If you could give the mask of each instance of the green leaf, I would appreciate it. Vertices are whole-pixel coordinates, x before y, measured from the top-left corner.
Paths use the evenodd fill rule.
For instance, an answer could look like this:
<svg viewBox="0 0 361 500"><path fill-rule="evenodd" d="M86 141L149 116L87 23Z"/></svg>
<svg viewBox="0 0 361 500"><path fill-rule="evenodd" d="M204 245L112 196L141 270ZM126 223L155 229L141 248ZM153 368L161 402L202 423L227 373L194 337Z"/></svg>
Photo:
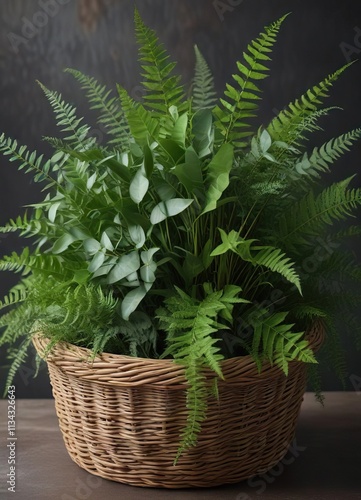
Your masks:
<svg viewBox="0 0 361 500"><path fill-rule="evenodd" d="M187 131L188 119L188 114L184 112L177 120L174 125L174 127L172 131L171 138L172 139L178 144L183 147L185 147L186 135Z"/></svg>
<svg viewBox="0 0 361 500"><path fill-rule="evenodd" d="M116 283L135 272L139 270L140 264L139 254L137 250L130 253L122 256L121 256L109 274L107 278L107 283L110 284Z"/></svg>
<svg viewBox="0 0 361 500"><path fill-rule="evenodd" d="M154 159L152 150L151 150L147 144L145 144L143 148L144 156L144 163L145 173L147 178L150 179L151 176L154 168Z"/></svg>
<svg viewBox="0 0 361 500"><path fill-rule="evenodd" d="M55 254L59 254L65 251L76 239L72 234L66 233L57 240L54 244L52 248L52 253Z"/></svg>
<svg viewBox="0 0 361 500"><path fill-rule="evenodd" d="M202 176L201 162L198 156L192 147L188 147L185 153L185 163L179 164L175 167L172 171L183 185L187 189L188 193L193 195L199 193L203 193L204 191L203 174Z"/></svg>
<svg viewBox="0 0 361 500"><path fill-rule="evenodd" d="M149 181L146 175L145 168L143 167L139 168L132 181L129 187L129 194L131 198L135 203L139 204L143 199L148 190L149 186Z"/></svg>
<svg viewBox="0 0 361 500"><path fill-rule="evenodd" d="M260 146L263 153L265 153L268 151L272 144L272 140L270 134L266 131L268 130L263 130L260 136Z"/></svg>
<svg viewBox="0 0 361 500"><path fill-rule="evenodd" d="M128 293L124 298L121 304L121 314L123 319L127 321L129 320L129 316L135 311L140 303L146 295L149 290L151 286L150 284L143 284Z"/></svg>
<svg viewBox="0 0 361 500"><path fill-rule="evenodd" d="M217 206L217 202L221 197L223 193L229 184L229 176L233 163L233 146L230 144L223 144L220 148L207 167L207 177L208 189L206 195L206 204L201 214L214 210Z"/></svg>
<svg viewBox="0 0 361 500"><path fill-rule="evenodd" d="M99 269L102 265L104 262L105 258L105 254L102 252L97 252L94 256L88 267L88 271L91 273L93 273Z"/></svg>
<svg viewBox="0 0 361 500"><path fill-rule="evenodd" d="M84 239L83 244L85 251L91 255L93 255L98 252L101 248L101 244L96 240L93 238L89 238L85 240Z"/></svg>
<svg viewBox="0 0 361 500"><path fill-rule="evenodd" d="M114 247L110 239L105 231L102 233L101 240L101 245L107 250L111 252L114 250Z"/></svg>
<svg viewBox="0 0 361 500"><path fill-rule="evenodd" d="M153 225L157 224L164 220L168 217L174 216L182 212L192 204L194 200L192 199L174 198L169 200L158 203L153 209L150 216L150 220Z"/></svg>
<svg viewBox="0 0 361 500"><path fill-rule="evenodd" d="M196 112L193 116L192 122L193 146L200 159L211 154L213 150L214 134L213 120L213 116L211 110L207 109L201 109Z"/></svg>
<svg viewBox="0 0 361 500"><path fill-rule="evenodd" d="M132 225L128 227L129 234L133 242L136 246L137 249L142 248L144 244L146 239L145 233L143 229L140 225Z"/></svg>

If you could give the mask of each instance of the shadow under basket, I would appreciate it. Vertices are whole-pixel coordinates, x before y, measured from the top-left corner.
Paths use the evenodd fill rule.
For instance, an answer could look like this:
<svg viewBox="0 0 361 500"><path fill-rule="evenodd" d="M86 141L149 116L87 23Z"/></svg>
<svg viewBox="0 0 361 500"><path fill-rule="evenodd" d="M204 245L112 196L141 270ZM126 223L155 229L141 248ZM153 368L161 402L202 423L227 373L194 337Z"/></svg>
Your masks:
<svg viewBox="0 0 361 500"><path fill-rule="evenodd" d="M183 368L170 360L145 359L104 353L89 363L90 350L67 344L57 344L47 357L47 361L60 428L70 457L81 467L91 473L107 479L135 486L172 488L207 487L238 482L269 470L282 459L294 437L296 423L305 390L307 365L296 361L290 363L287 377L276 367L265 364L260 375L250 356L227 359L220 364L226 381L219 381L219 400L210 394L208 401L207 419L203 422L197 445L182 455L177 464L173 464L187 417L186 402L186 386ZM311 348L316 352L323 340L323 328L317 324L307 333ZM49 340L38 334L32 341L41 356ZM214 372L204 371L210 385L214 378Z"/></svg>

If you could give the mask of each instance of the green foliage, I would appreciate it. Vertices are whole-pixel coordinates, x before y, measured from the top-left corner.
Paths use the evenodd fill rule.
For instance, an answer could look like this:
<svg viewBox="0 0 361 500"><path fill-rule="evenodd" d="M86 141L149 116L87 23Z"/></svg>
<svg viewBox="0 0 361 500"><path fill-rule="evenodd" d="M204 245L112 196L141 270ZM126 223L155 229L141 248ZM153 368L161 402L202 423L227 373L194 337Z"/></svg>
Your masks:
<svg viewBox="0 0 361 500"><path fill-rule="evenodd" d="M308 341L303 339L304 332L294 332L293 329L294 324L286 324L285 320L287 316L287 312L280 312L269 315L263 315L261 311L259 315L252 315L250 322L254 329L254 334L250 351L261 371L263 358L268 360L271 364L276 363L288 376L288 363L295 359L308 363L317 363L312 351L308 345Z"/></svg>
<svg viewBox="0 0 361 500"><path fill-rule="evenodd" d="M271 122L267 129L273 140L284 141L287 143L293 143L297 138L300 126L304 120L306 120L316 112L323 100L329 96L329 91L333 85L347 68L354 63L350 63L345 65L333 73L328 76L321 82L310 89L298 99L288 105L286 109L281 111Z"/></svg>
<svg viewBox="0 0 361 500"><path fill-rule="evenodd" d="M218 339L212 335L225 326L216 321L222 311L231 311L234 304L240 301L236 295L242 290L238 287L226 287L223 291L211 292L207 283L204 287L207 296L201 301L197 301L177 288L177 294L165 300L165 307L158 310L158 318L163 328L168 332L167 341L168 346L163 356L171 355L176 362L184 365L186 378L189 385L187 393L187 406L189 413L187 425L182 434L182 439L176 461L183 452L197 443L197 436L200 431L202 422L206 416L206 396L207 392L202 369L207 367L214 371L218 377L223 378L219 363L223 358L216 346Z"/></svg>
<svg viewBox="0 0 361 500"><path fill-rule="evenodd" d="M98 123L105 128L108 134L112 137L108 144L122 148L127 146L129 141L129 134L128 127L118 100L115 96L111 96L111 91L106 89L106 87L98 83L96 79L83 74L79 71L74 69L69 68L64 71L71 74L79 82L86 93L90 105L90 109L97 110L100 114L98 119Z"/></svg>
<svg viewBox="0 0 361 500"><path fill-rule="evenodd" d="M42 83L38 82L44 93L48 99L54 111L55 115L56 121L62 132L67 135L63 139L76 149L88 149L94 142L94 140L87 137L90 127L86 125L80 125L82 118L77 118L75 108L63 100L61 95L57 92L47 89Z"/></svg>
<svg viewBox="0 0 361 500"><path fill-rule="evenodd" d="M182 87L179 83L180 77L172 74L176 64L170 61L168 56L164 48L159 42L155 32L146 26L139 15L138 11L135 11L135 28L137 40L139 47L139 59L142 66L144 79L143 85L146 92L144 98L146 103L146 107L150 109L155 116L161 116L163 119L169 112L170 108L174 106L180 110L184 108L184 91Z"/></svg>
<svg viewBox="0 0 361 500"><path fill-rule="evenodd" d="M257 108L271 53L285 16L269 26L247 48L222 98L216 101L211 72L200 51L196 47L196 65L192 91L187 98L176 69L153 30L145 25L136 11L135 22L144 90L144 101L136 102L120 84L116 97L93 78L72 69L66 70L79 82L97 116L98 127L108 135L108 141L99 145L91 130L58 93L41 86L52 107L63 137L45 138L55 150L49 160L1 134L0 151L47 189L46 197L0 228L0 233L17 233L29 243L22 250L0 258L0 270L22 274L19 282L0 303L0 346L8 346L13 361L7 383L25 360L32 335L37 331L50 339L48 351L60 340L91 348L92 356L101 351L154 358L168 357L183 366L188 385L187 396L188 418L177 457L195 443L206 414L208 397L216 397L222 359L248 353L261 371L265 361L277 366L287 375L290 360L316 364L306 337L307 328L320 319L326 327L325 361L333 364L341 378L344 373L341 345L335 324L339 313L361 306L361 270L352 253L344 250L343 243L361 234L359 225L338 227L354 215L361 203L361 192L352 177L331 184L326 177L334 164L361 137L361 129L352 130L309 150L308 143L314 132L320 133L319 121L336 109L321 107L333 84L348 66L336 71L281 111L266 127L257 122ZM357 346L361 346L361 329L350 320ZM205 383L204 369L212 370L215 376L212 388ZM312 373L316 388L320 387L316 372Z"/></svg>
<svg viewBox="0 0 361 500"><path fill-rule="evenodd" d="M193 100L192 105L194 110L209 109L213 109L216 104L217 98L214 88L214 81L213 76L208 66L206 61L197 46L195 46L195 73L193 83Z"/></svg>
<svg viewBox="0 0 361 500"><path fill-rule="evenodd" d="M249 131L249 118L255 117L258 107L257 103L260 99L260 89L257 83L266 78L269 70L265 64L271 60L269 56L276 41L277 35L283 22L287 16L283 16L277 21L266 28L264 33L261 33L258 38L250 43L247 48L247 51L243 53L243 62L237 62L238 73L232 76L237 87L227 84L224 94L225 98L220 99L220 105L216 105L215 112L216 119L215 125L220 131L223 137L223 142L230 142L239 147L246 147L247 143L246 139L253 133Z"/></svg>

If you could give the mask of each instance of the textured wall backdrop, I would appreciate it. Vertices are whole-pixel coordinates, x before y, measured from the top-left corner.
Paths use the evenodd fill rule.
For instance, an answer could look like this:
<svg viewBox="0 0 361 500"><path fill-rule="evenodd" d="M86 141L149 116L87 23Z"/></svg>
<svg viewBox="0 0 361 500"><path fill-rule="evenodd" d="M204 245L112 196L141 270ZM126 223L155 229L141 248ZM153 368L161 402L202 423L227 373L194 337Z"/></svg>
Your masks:
<svg viewBox="0 0 361 500"><path fill-rule="evenodd" d="M1 0L0 9L0 130L33 148L47 153L48 149L41 136L56 134L54 119L48 105L35 81L39 80L49 87L60 91L66 100L77 103L80 113L89 117L83 97L69 76L61 71L66 67L75 67L113 88L116 81L120 82L136 97L140 97L137 53L133 33L133 16L134 2L130 0ZM156 30L174 58L179 61L179 68L186 82L190 81L193 68L193 45L197 43L215 73L217 88L220 92L232 73L235 60L240 57L245 46L266 25L288 11L293 11L282 29L272 63L273 77L264 84L264 98L261 109L261 118L266 121L292 99L346 62L357 58L361 52L361 5L359 0L294 0L148 0L136 2L145 21ZM351 67L343 78L336 86L329 102L345 108L345 112L335 114L327 123L327 137L332 137L360 125L361 96L360 91L361 63ZM0 157L0 224L17 215L23 206L40 198L39 186L33 184L30 179ZM33 368L30 361L29 366L24 366L16 380L18 397L46 397L51 395L45 370L41 370L38 381L32 383ZM331 174L336 180L356 170L360 164L361 143L340 162ZM360 357L345 338L349 361L349 390L353 389L352 381L361 378ZM6 254L19 244L12 236L0 237L0 255ZM2 273L0 277L0 296L4 294L14 282L13 276ZM340 386L332 375L326 375L324 390L336 389ZM0 353L0 363L4 364L4 353Z"/></svg>

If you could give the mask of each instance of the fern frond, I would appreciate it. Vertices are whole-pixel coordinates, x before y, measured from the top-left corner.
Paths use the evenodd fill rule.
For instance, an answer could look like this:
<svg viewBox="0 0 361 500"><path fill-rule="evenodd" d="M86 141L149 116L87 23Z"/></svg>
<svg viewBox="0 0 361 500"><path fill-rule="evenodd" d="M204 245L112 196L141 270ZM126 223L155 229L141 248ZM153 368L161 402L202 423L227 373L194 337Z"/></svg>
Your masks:
<svg viewBox="0 0 361 500"><path fill-rule="evenodd" d="M179 112L187 110L187 105L184 101L184 89L179 83L181 77L172 75L174 69L176 64L170 61L168 55L159 40L155 32L144 24L137 10L135 12L135 22L136 36L139 47L139 60L142 66L144 79L143 85L146 90L144 98L146 108L152 110L154 114L161 116L165 116L169 114L169 109L173 106L177 107Z"/></svg>
<svg viewBox="0 0 361 500"><path fill-rule="evenodd" d="M36 253L31 254L28 247L25 247L23 251L19 254L15 252L8 256L4 256L0 261L0 271L11 271L16 273L21 272L26 276L30 271L41 275L57 277L60 281L64 281L67 278L73 276L75 271L80 268L76 262L73 263L63 260L60 256L51 254L45 254L41 255Z"/></svg>
<svg viewBox="0 0 361 500"><path fill-rule="evenodd" d="M349 151L354 142L358 140L361 136L361 129L356 129L331 140L324 144L319 148L315 147L311 155L304 153L303 157L296 160L294 168L298 175L304 176L319 177L319 174L323 172L329 171L329 166L331 165L344 154Z"/></svg>
<svg viewBox="0 0 361 500"><path fill-rule="evenodd" d="M123 148L127 148L129 143L129 129L119 102L118 98L111 95L111 90L107 90L106 86L102 86L95 78L90 77L75 69L67 68L65 71L70 74L81 84L81 88L85 91L90 104L90 109L97 110L100 114L98 119L98 123L105 127L108 134L113 137L108 144Z"/></svg>
<svg viewBox="0 0 361 500"><path fill-rule="evenodd" d="M332 225L336 221L340 221L351 215L353 211L361 204L361 189L347 189L352 177L333 184L324 190L317 196L311 191L293 205L281 215L279 222L279 227L280 237L290 245L297 245L297 243L305 243L307 236L318 235L323 228L328 225Z"/></svg>
<svg viewBox="0 0 361 500"><path fill-rule="evenodd" d="M206 415L206 406L207 392L202 374L202 369L209 366L219 377L223 378L219 362L224 358L220 353L220 348L216 346L218 339L211 336L217 331L221 325L216 321L220 312L228 308L231 302L236 303L238 300L232 290L228 290L223 299L223 291L209 293L203 301L198 302L177 288L177 295L172 296L165 300L165 308L157 310L157 317L168 333L167 338L168 346L163 356L171 355L176 362L185 366L185 376L189 384L187 391L187 407L189 412L186 426L181 437L181 442L176 461L183 452L196 443L198 434L201 428L201 424Z"/></svg>
<svg viewBox="0 0 361 500"><path fill-rule="evenodd" d="M90 148L95 142L93 138L87 138L90 128L88 125L81 125L83 119L76 116L76 109L72 106L64 101L60 93L48 89L40 82L38 82L54 111L57 124L61 129L61 131L67 134L64 140L68 142L75 149L85 150Z"/></svg>
<svg viewBox="0 0 361 500"><path fill-rule="evenodd" d="M308 382L310 385L315 394L315 398L323 407L324 405L324 401L325 397L322 393L322 383L319 364L309 364L307 368Z"/></svg>
<svg viewBox="0 0 361 500"><path fill-rule="evenodd" d="M313 305L305 304L296 305L292 308L292 312L297 319L305 320L304 319L313 321L318 318L327 318L328 314L326 311L319 307Z"/></svg>
<svg viewBox="0 0 361 500"><path fill-rule="evenodd" d="M214 88L214 81L213 76L206 61L197 46L194 47L196 60L195 69L195 73L193 81L193 97L192 106L195 111L201 109L213 109L216 104L217 97Z"/></svg>
<svg viewBox="0 0 361 500"><path fill-rule="evenodd" d="M266 78L269 70L265 63L271 60L269 56L276 41L278 33L283 22L288 15L282 17L277 21L266 27L265 32L260 34L258 38L250 43L247 48L247 51L242 54L244 58L243 62L237 62L238 73L233 75L236 87L227 84L227 88L224 94L224 98L220 99L220 105L215 108L214 113L216 118L215 125L221 133L223 142L231 142L235 145L242 148L247 145L246 139L250 137L252 133L250 129L249 119L256 116L255 112L258 108L257 101L260 101L260 88L254 83Z"/></svg>
<svg viewBox="0 0 361 500"><path fill-rule="evenodd" d="M147 144L149 139L154 140L158 140L159 122L150 111L146 109L141 103L137 103L131 98L126 90L119 85L117 87L124 112L132 135L137 143L142 145Z"/></svg>
<svg viewBox="0 0 361 500"><path fill-rule="evenodd" d="M326 366L332 367L333 370L342 384L345 389L345 382L347 374L346 360L345 355L345 351L341 343L340 336L337 331L335 324L333 320L326 322L326 340L323 347L322 354L325 356Z"/></svg>
<svg viewBox="0 0 361 500"><path fill-rule="evenodd" d="M29 337L24 339L20 346L19 346L13 354L13 361L10 367L7 375L3 397L7 396L6 395L7 389L12 383L16 374L20 368L25 362L28 355L28 351L31 344L31 337Z"/></svg>
<svg viewBox="0 0 361 500"><path fill-rule="evenodd" d="M10 162L19 162L18 170L25 170L25 173L34 172L34 182L43 182L45 178L50 180L49 188L56 182L50 177L49 172L51 168L51 162L49 161L43 162L43 155L38 155L36 151L30 152L26 145L18 145L18 141L8 138L3 134L1 134L0 139L0 152L6 156L8 156Z"/></svg>
<svg viewBox="0 0 361 500"><path fill-rule="evenodd" d="M4 296L2 301L0 301L0 309L3 309L10 306L14 305L19 304L25 300L27 296L27 289L24 283L22 282L21 282L11 288L7 295ZM0 327L4 325L1 325L1 318L0 320Z"/></svg>
<svg viewBox="0 0 361 500"><path fill-rule="evenodd" d="M283 141L290 144L294 139L294 133L308 116L312 115L319 107L324 99L328 96L328 92L342 74L352 63L345 65L330 75L318 84L314 86L310 89L298 99L288 105L287 109L281 111L268 125L267 129L273 140Z"/></svg>
<svg viewBox="0 0 361 500"><path fill-rule="evenodd" d="M274 363L282 369L287 376L288 373L288 363L294 359L307 363L315 363L316 360L307 340L304 340L304 332L296 333L292 331L294 324L285 324L284 322L288 312L278 312L273 314L253 316L250 321L254 328L254 335L252 341L252 347L251 354L260 370L263 356L269 360L272 365Z"/></svg>
<svg viewBox="0 0 361 500"><path fill-rule="evenodd" d="M253 263L259 266L263 266L272 271L278 273L288 280L289 282L294 284L301 293L301 288L300 279L295 269L294 264L279 248L275 248L271 246L260 247L254 246L251 250L258 250L258 253L252 253Z"/></svg>

